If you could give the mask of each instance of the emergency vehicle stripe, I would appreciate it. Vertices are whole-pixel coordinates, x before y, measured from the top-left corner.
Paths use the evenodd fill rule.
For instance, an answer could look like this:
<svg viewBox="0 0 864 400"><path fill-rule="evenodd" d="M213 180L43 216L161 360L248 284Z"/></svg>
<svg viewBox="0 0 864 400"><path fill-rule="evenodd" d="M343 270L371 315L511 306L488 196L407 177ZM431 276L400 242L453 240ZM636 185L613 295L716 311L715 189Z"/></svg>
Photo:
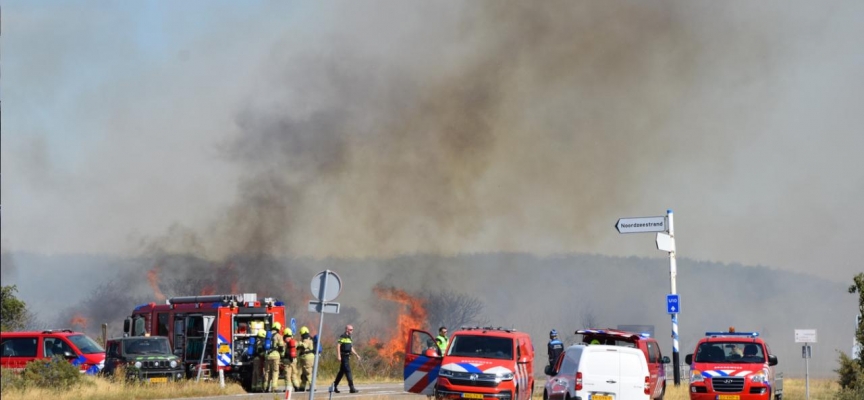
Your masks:
<svg viewBox="0 0 864 400"><path fill-rule="evenodd" d="M404 375L405 387L408 387L410 392L420 392L432 385L437 381L438 374L440 366L438 364L437 360L425 357L419 357L406 366Z"/></svg>
<svg viewBox="0 0 864 400"><path fill-rule="evenodd" d="M738 377L739 376L745 376L750 374L755 371L748 371L726 370L709 370L702 373L703 377L710 378L717 377L734 376Z"/></svg>
<svg viewBox="0 0 864 400"><path fill-rule="evenodd" d="M484 372L477 367L469 363L457 363L458 366L464 368L465 372L476 373L481 373Z"/></svg>
<svg viewBox="0 0 864 400"><path fill-rule="evenodd" d="M231 364L231 356L230 352L228 353L222 353L218 354L217 360L218 362L218 366L223 366L221 367L227 366ZM221 334L217 334L217 350L219 345L224 344L228 344L230 347L230 343Z"/></svg>

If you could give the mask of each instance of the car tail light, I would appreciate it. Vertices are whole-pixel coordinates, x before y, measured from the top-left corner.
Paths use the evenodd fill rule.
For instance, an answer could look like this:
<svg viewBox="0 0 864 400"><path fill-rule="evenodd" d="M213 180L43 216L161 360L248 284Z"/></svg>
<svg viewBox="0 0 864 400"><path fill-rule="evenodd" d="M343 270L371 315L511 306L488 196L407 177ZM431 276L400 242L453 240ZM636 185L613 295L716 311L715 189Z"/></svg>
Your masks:
<svg viewBox="0 0 864 400"><path fill-rule="evenodd" d="M648 395L650 394L649 385L649 376L646 376L644 382L644 394Z"/></svg>
<svg viewBox="0 0 864 400"><path fill-rule="evenodd" d="M575 390L580 391L583 389L583 380L581 371L576 373L575 382Z"/></svg>

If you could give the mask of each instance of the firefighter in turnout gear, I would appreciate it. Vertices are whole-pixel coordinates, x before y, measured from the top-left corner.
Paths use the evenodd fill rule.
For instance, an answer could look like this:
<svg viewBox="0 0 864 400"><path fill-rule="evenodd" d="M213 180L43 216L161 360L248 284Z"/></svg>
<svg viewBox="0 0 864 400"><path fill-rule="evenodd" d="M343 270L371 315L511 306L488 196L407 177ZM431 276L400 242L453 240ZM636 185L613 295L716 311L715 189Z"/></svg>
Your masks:
<svg viewBox="0 0 864 400"><path fill-rule="evenodd" d="M265 351L264 371L265 371L264 375L266 386L266 392L274 392L278 383L280 360L285 347L281 332L281 324L278 322L274 322L271 326L271 344L270 349Z"/></svg>
<svg viewBox="0 0 864 400"><path fill-rule="evenodd" d="M552 329L550 332L550 340L547 346L547 352L549 360L549 365L555 365L556 361L560 354L564 351L564 347L562 341L558 339L558 335L556 330Z"/></svg>
<svg viewBox="0 0 864 400"><path fill-rule="evenodd" d="M291 390L296 391L297 389L294 379L295 375L297 354L297 343L293 337L293 331L289 328L286 327L283 332L283 340L285 344L285 348L282 357L282 363L284 370L286 385L286 391Z"/></svg>
<svg viewBox="0 0 864 400"><path fill-rule="evenodd" d="M253 391L260 390L262 389L263 373L263 367L264 349L266 334L265 330L259 330L256 335L255 347L253 361L253 370L251 387Z"/></svg>
<svg viewBox="0 0 864 400"><path fill-rule="evenodd" d="M311 379L316 349L307 327L303 326L299 331L302 340L297 344L298 358L298 363L294 381L298 386L298 392L304 392Z"/></svg>
<svg viewBox="0 0 864 400"><path fill-rule="evenodd" d="M444 325L439 328L438 336L435 339L438 350L438 355L443 356L449 343L449 340L447 336L447 329Z"/></svg>
<svg viewBox="0 0 864 400"><path fill-rule="evenodd" d="M360 356L353 347L351 336L353 329L353 325L347 325L344 333L340 337L338 341L338 347L337 358L340 362L340 368L333 384L333 392L340 393L338 386L343 376L347 378L350 393L357 393L360 391L355 388L350 363L350 355L353 354L360 360Z"/></svg>

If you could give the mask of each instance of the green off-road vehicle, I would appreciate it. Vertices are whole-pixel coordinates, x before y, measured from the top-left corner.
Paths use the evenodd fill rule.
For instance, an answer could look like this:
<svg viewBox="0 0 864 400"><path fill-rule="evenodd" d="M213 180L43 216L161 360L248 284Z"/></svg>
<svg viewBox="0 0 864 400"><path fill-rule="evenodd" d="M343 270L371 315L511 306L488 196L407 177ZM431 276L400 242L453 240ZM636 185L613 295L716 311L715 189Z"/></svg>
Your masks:
<svg viewBox="0 0 864 400"><path fill-rule="evenodd" d="M137 336L108 339L106 346L106 355L104 373L109 376L122 373L129 379L152 383L164 383L170 381L184 379L185 373L179 357L171 353L171 348L168 338L163 336Z"/></svg>

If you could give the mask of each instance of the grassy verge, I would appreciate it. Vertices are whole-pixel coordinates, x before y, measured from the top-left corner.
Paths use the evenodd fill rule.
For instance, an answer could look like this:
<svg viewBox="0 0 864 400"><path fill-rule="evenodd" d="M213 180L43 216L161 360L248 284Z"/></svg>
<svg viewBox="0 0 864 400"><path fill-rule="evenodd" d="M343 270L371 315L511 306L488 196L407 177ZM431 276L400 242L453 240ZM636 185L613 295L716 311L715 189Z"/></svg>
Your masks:
<svg viewBox="0 0 864 400"><path fill-rule="evenodd" d="M8 388L2 391L2 400L39 400L43 399L62 400L78 400L89 399L98 400L121 399L159 399L189 397L199 397L219 395L241 394L246 392L236 383L226 383L225 388L221 388L217 382L203 382L196 383L192 381L171 382L164 384L144 384L111 380L98 377L84 376L85 383L78 387L62 391L39 387Z"/></svg>

